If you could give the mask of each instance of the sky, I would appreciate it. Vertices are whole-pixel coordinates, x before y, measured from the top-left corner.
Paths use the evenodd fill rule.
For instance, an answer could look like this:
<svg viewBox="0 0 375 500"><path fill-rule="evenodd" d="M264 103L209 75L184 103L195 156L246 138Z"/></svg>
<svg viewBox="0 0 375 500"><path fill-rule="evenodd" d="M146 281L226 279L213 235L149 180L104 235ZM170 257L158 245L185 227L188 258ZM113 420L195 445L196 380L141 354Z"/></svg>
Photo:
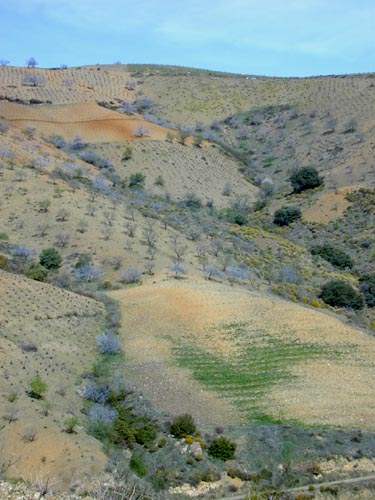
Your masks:
<svg viewBox="0 0 375 500"><path fill-rule="evenodd" d="M366 72L375 71L375 0L130 0L0 0L0 59L9 60L12 65L24 65L27 58L34 56L42 67L66 65L71 66L113 62L167 64L212 69L240 73L277 76L301 76Z"/></svg>

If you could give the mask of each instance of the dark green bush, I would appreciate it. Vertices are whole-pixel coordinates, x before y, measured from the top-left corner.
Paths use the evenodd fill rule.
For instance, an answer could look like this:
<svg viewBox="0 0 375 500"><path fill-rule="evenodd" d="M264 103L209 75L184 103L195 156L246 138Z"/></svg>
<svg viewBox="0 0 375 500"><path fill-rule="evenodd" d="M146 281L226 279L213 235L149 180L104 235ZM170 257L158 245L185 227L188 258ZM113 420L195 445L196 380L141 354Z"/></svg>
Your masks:
<svg viewBox="0 0 375 500"><path fill-rule="evenodd" d="M130 467L137 476L142 478L146 476L148 471L146 466L141 455L138 453L133 453L131 458L130 461Z"/></svg>
<svg viewBox="0 0 375 500"><path fill-rule="evenodd" d="M275 212L274 217L274 223L277 225L282 226L286 226L297 220L301 218L301 212L299 208L292 206L287 206L279 209Z"/></svg>
<svg viewBox="0 0 375 500"><path fill-rule="evenodd" d="M324 285L321 292L320 297L326 303L334 307L342 307L356 309L362 309L364 306L364 301L362 295L354 288L346 282L338 280L332 280Z"/></svg>
<svg viewBox="0 0 375 500"><path fill-rule="evenodd" d="M214 439L208 449L208 453L213 457L224 461L233 459L235 454L236 444L224 436L221 436L215 439Z"/></svg>
<svg viewBox="0 0 375 500"><path fill-rule="evenodd" d="M8 259L5 255L1 255L0 253L0 269L6 270L8 267L8 263L9 263Z"/></svg>
<svg viewBox="0 0 375 500"><path fill-rule="evenodd" d="M325 260L329 262L336 267L342 269L349 268L353 268L353 262L350 256L341 250L329 244L322 245L316 246L311 249L311 253L314 255L318 255Z"/></svg>
<svg viewBox="0 0 375 500"><path fill-rule="evenodd" d="M188 414L184 414L176 417L173 421L171 425L170 430L172 435L178 438L182 438L190 435L194 435L196 432L196 426L194 420L192 416Z"/></svg>
<svg viewBox="0 0 375 500"><path fill-rule="evenodd" d="M135 439L138 444L146 446L150 446L155 440L157 436L157 431L155 426L150 422L145 422L143 425L135 430Z"/></svg>
<svg viewBox="0 0 375 500"><path fill-rule="evenodd" d="M25 274L28 278L42 282L45 281L48 275L48 270L40 264L38 263L33 263L35 264L31 264L29 268L27 269Z"/></svg>
<svg viewBox="0 0 375 500"><path fill-rule="evenodd" d="M364 297L366 303L368 307L375 307L375 274L368 274L370 275L365 275L361 277L360 278L360 289Z"/></svg>
<svg viewBox="0 0 375 500"><path fill-rule="evenodd" d="M313 167L305 167L296 171L291 175L290 180L292 186L295 193L299 193L303 191L308 189L312 189L323 185L323 178L319 176L318 171Z"/></svg>
<svg viewBox="0 0 375 500"><path fill-rule="evenodd" d="M129 183L128 184L129 188L138 188L140 189L144 187L145 181L145 175L142 173L140 172L136 172L138 173L131 174L129 179Z"/></svg>
<svg viewBox="0 0 375 500"><path fill-rule="evenodd" d="M248 220L246 215L232 208L227 208L222 211L222 217L229 222L233 224L236 224L241 226L247 224Z"/></svg>
<svg viewBox="0 0 375 500"><path fill-rule="evenodd" d="M62 261L62 258L59 253L55 248L49 248L47 249L46 249L41 252L39 260L41 265L47 269L52 270L58 269L61 265Z"/></svg>

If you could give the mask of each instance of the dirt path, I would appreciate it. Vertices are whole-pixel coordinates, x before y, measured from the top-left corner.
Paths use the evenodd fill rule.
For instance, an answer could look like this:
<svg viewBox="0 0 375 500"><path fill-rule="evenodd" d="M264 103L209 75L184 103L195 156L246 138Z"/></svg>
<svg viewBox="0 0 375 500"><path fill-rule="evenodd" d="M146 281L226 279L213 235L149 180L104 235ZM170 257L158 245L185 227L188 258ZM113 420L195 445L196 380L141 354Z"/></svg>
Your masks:
<svg viewBox="0 0 375 500"><path fill-rule="evenodd" d="M283 490L286 493L295 493L307 491L313 487L315 491L321 488L332 486L338 486L342 485L364 483L370 481L375 481L375 474L353 478L342 479L333 481L328 481L320 483L311 483L304 486L291 488ZM224 497L222 497L218 500L245 500L249 498L249 494L245 494L241 495Z"/></svg>

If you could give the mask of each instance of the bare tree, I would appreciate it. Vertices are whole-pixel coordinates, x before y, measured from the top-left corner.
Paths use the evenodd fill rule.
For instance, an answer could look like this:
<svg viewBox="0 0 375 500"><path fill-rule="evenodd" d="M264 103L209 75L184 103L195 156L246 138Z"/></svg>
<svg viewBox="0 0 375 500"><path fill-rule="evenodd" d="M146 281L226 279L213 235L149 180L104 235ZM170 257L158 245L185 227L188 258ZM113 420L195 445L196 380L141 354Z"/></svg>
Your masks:
<svg viewBox="0 0 375 500"><path fill-rule="evenodd" d="M145 239L146 243L148 247L155 248L156 246L157 240L157 236L154 229L151 225L149 225L145 227L143 231L143 235Z"/></svg>
<svg viewBox="0 0 375 500"><path fill-rule="evenodd" d="M171 241L172 247L175 257L175 259L177 263L181 263L186 252L187 248L187 246L182 244L180 239L178 235L175 234L171 236Z"/></svg>
<svg viewBox="0 0 375 500"><path fill-rule="evenodd" d="M36 68L34 67L38 66L38 63L34 57L30 57L26 62L26 66L29 68Z"/></svg>

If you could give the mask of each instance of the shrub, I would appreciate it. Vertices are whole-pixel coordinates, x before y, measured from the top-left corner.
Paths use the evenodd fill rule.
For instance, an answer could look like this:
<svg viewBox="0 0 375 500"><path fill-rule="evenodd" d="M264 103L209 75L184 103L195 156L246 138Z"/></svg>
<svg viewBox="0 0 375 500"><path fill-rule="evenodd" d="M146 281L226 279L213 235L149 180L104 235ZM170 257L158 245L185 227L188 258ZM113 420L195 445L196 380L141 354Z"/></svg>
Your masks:
<svg viewBox="0 0 375 500"><path fill-rule="evenodd" d="M138 444L146 446L150 446L155 440L157 436L157 431L155 425L154 426L151 422L147 422L142 426L140 427L135 430L135 439Z"/></svg>
<svg viewBox="0 0 375 500"><path fill-rule="evenodd" d="M287 206L279 209L275 212L274 217L274 221L273 219L274 224L281 226L287 226L293 222L301 218L301 212L299 208L292 206Z"/></svg>
<svg viewBox="0 0 375 500"><path fill-rule="evenodd" d="M342 307L356 309L362 309L364 305L364 301L362 295L355 289L351 285L346 282L338 280L332 280L323 286L320 296L324 302L334 307Z"/></svg>
<svg viewBox="0 0 375 500"><path fill-rule="evenodd" d="M318 255L325 260L329 262L336 267L342 269L349 268L353 268L353 262L350 256L341 250L329 244L323 244L325 245L316 246L311 249L311 253L314 255Z"/></svg>
<svg viewBox="0 0 375 500"><path fill-rule="evenodd" d="M312 189L323 185L323 178L319 176L318 171L313 167L304 167L294 172L290 177L290 181L292 186L295 193L299 193L303 191L308 189Z"/></svg>
<svg viewBox="0 0 375 500"><path fill-rule="evenodd" d="M117 411L113 408L96 403L92 405L88 413L88 417L91 423L95 424L100 423L108 425L112 424L116 419L118 415Z"/></svg>
<svg viewBox="0 0 375 500"><path fill-rule="evenodd" d="M8 268L8 264L9 262L7 257L3 255L0 254L0 269L6 270Z"/></svg>
<svg viewBox="0 0 375 500"><path fill-rule="evenodd" d="M130 467L136 475L142 478L143 477L147 475L147 468L142 458L139 453L133 453L131 458L130 461Z"/></svg>
<svg viewBox="0 0 375 500"><path fill-rule="evenodd" d="M125 162L131 159L132 157L133 152L131 147L129 146L127 146L124 151L122 157L122 161Z"/></svg>
<svg viewBox="0 0 375 500"><path fill-rule="evenodd" d="M58 135L53 135L48 138L48 141L57 148L60 149L62 149L66 147L66 142L64 138L62 136Z"/></svg>
<svg viewBox="0 0 375 500"><path fill-rule="evenodd" d="M208 449L208 453L213 457L224 461L233 459L235 454L236 444L224 436L220 436L212 441L212 442Z"/></svg>
<svg viewBox="0 0 375 500"><path fill-rule="evenodd" d="M64 431L69 434L72 434L76 432L75 429L79 422L78 418L74 416L67 418L64 422Z"/></svg>
<svg viewBox="0 0 375 500"><path fill-rule="evenodd" d="M37 375L37 376L33 378L30 384L30 388L27 392L30 397L34 399L43 399L45 393L47 389L47 384L43 381L39 375Z"/></svg>
<svg viewBox="0 0 375 500"><path fill-rule="evenodd" d="M48 270L40 264L39 263L35 263L30 265L30 266L25 273L27 277L34 280L44 282L47 278L48 274Z"/></svg>
<svg viewBox="0 0 375 500"><path fill-rule="evenodd" d="M93 265L89 264L85 265L83 265L75 269L75 275L77 280L87 282L89 283L98 280L102 277L103 273L101 269Z"/></svg>
<svg viewBox="0 0 375 500"><path fill-rule="evenodd" d="M365 275L361 277L360 278L360 289L362 293L364 296L365 301L369 308L370 307L375 307L375 274L371 274L369 275Z"/></svg>
<svg viewBox="0 0 375 500"><path fill-rule="evenodd" d="M55 248L49 248L42 251L39 258L40 264L47 269L51 270L55 270L59 268L60 267L62 262L62 258L59 253Z"/></svg>
<svg viewBox="0 0 375 500"><path fill-rule="evenodd" d="M122 283L128 284L132 284L139 283L141 279L142 273L142 272L135 268L131 267L129 267L129 268L123 271L121 275L120 280Z"/></svg>
<svg viewBox="0 0 375 500"><path fill-rule="evenodd" d="M140 189L144 187L145 181L145 175L142 173L140 172L136 172L138 173L131 174L129 179L129 183L128 184L129 188L138 188Z"/></svg>
<svg viewBox="0 0 375 500"><path fill-rule="evenodd" d="M97 385L94 383L90 383L84 387L82 393L82 397L87 400L95 403L102 404L106 403L110 395L110 390L108 386L104 385L105 386Z"/></svg>
<svg viewBox="0 0 375 500"><path fill-rule="evenodd" d="M121 344L118 337L110 332L98 336L96 340L97 342L98 349L101 354L118 354L121 350Z"/></svg>
<svg viewBox="0 0 375 500"><path fill-rule="evenodd" d="M192 416L188 414L186 414L175 417L170 427L170 431L172 435L178 438L182 438L196 433L196 426L194 420Z"/></svg>
<svg viewBox="0 0 375 500"><path fill-rule="evenodd" d="M193 193L187 193L185 197L180 203L183 207L194 209L198 209L202 207L202 203L198 196Z"/></svg>
<svg viewBox="0 0 375 500"><path fill-rule="evenodd" d="M113 167L112 163L108 160L104 158L103 158L95 152L93 151L87 150L80 153L79 158L84 161L101 169L109 169L113 168Z"/></svg>
<svg viewBox="0 0 375 500"><path fill-rule="evenodd" d="M233 208L225 208L222 213L224 218L225 219L232 224L236 224L242 226L242 225L246 225L248 221L247 216L243 213Z"/></svg>

